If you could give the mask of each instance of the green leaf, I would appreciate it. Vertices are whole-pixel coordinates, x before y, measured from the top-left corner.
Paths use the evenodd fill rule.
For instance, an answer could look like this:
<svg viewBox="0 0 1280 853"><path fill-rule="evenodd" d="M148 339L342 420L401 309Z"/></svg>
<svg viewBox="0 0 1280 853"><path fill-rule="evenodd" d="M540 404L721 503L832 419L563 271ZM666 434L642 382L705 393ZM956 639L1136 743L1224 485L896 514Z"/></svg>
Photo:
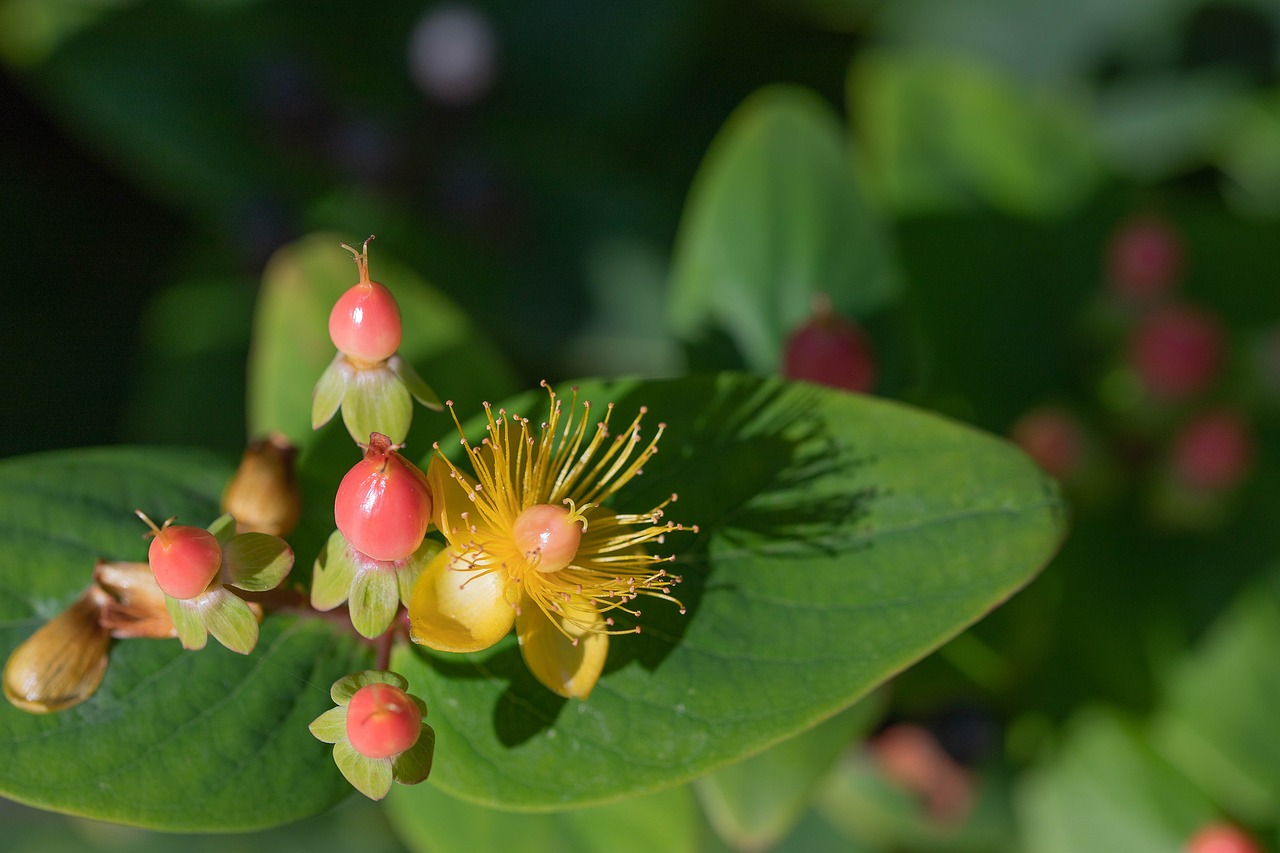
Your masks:
<svg viewBox="0 0 1280 853"><path fill-rule="evenodd" d="M206 628L224 647L241 654L249 654L257 644L259 633L258 619L245 601L224 588L220 587L201 596L200 607Z"/></svg>
<svg viewBox="0 0 1280 853"><path fill-rule="evenodd" d="M379 800L386 796L392 785L392 765L388 759L372 759L357 752L348 740L344 739L334 744L333 751L334 762L348 782L360 792L371 799Z"/></svg>
<svg viewBox="0 0 1280 853"><path fill-rule="evenodd" d="M280 430L301 449L316 441L311 426L311 392L336 355L328 333L328 317L335 301L357 281L350 255L338 245L351 237L319 232L279 249L267 265L255 317L249 371L249 432L254 435ZM503 396L513 388L512 373L494 349L451 301L401 264L376 241L370 247L370 268L373 278L385 284L397 300L402 318L403 336L399 354L409 366L454 399L469 406L485 398ZM428 422L420 444L427 447L444 426L438 416L418 411L415 420ZM332 395L326 392L326 408Z"/></svg>
<svg viewBox="0 0 1280 853"><path fill-rule="evenodd" d="M388 799L388 813L395 828L411 849L428 853L472 853L484 850L501 850L505 853L542 853L551 849L561 853L594 853L605 849L614 853L694 853L698 848L699 828L695 800L687 787L578 810L548 814L531 814L500 811L453 798L427 785L414 788L397 787Z"/></svg>
<svg viewBox="0 0 1280 853"><path fill-rule="evenodd" d="M314 608L323 611L332 610L349 599L352 584L357 571L356 557L340 531L334 530L330 535L325 547L317 558L313 574L311 593L311 603Z"/></svg>
<svg viewBox="0 0 1280 853"><path fill-rule="evenodd" d="M427 725L423 727L418 741L408 750L393 759L392 766L395 781L407 785L419 784L428 778L433 764L435 741L435 734L431 726Z"/></svg>
<svg viewBox="0 0 1280 853"><path fill-rule="evenodd" d="M436 393L418 374L410 363L406 361L398 355L393 355L388 361L388 366L395 372L414 399L423 405L433 410L440 411L444 408L443 404Z"/></svg>
<svg viewBox="0 0 1280 853"><path fill-rule="evenodd" d="M294 554L287 542L277 536L258 532L251 532L237 535L223 547L224 566L228 574L228 583L246 591L264 591L277 588L292 568L294 563Z"/></svg>
<svg viewBox="0 0 1280 853"><path fill-rule="evenodd" d="M889 402L810 386L729 374L663 382L582 383L579 399L615 403L621 423L641 406L667 425L659 452L612 504L622 512L645 511L678 491L666 518L701 525L701 534L671 533L662 548L674 551L684 581L675 590L688 612L662 602L645 604L642 635L613 637L604 673L587 702L561 700L538 684L525 667L512 636L485 652L461 655L401 651L394 665L429 704L441 747L431 779L443 789L471 800L524 809L547 809L596 802L678 783L749 755L826 720L978 619L1025 584L1054 553L1064 532L1064 511L1056 486L1012 445L941 418ZM528 396L502 404L537 423L547 398Z"/></svg>
<svg viewBox="0 0 1280 853"><path fill-rule="evenodd" d="M847 143L836 115L818 96L797 87L770 87L755 93L734 112L713 142L696 177L683 214L674 257L667 317L675 334L694 342L712 325L730 334L751 370L776 372L787 335L811 315L813 294L826 293L840 312L861 317L885 306L898 291L887 237L864 199L849 162Z"/></svg>
<svg viewBox="0 0 1280 853"><path fill-rule="evenodd" d="M370 684L389 684L401 690L407 690L409 685L406 679L397 673L383 670L366 670L345 676L333 684L330 691L330 695L333 702L345 706L359 689Z"/></svg>
<svg viewBox="0 0 1280 853"><path fill-rule="evenodd" d="M346 723L347 711L346 707L334 707L319 716L309 725L309 729L314 737L323 742L333 744L346 736Z"/></svg>
<svg viewBox="0 0 1280 853"><path fill-rule="evenodd" d="M207 530L214 535L218 541L224 548L236 535L236 521L234 517L227 513L223 513L208 526Z"/></svg>
<svg viewBox="0 0 1280 853"><path fill-rule="evenodd" d="M312 393L311 425L313 430L320 428L331 420L343 402L354 370L341 353L336 353L333 359L317 381Z"/></svg>
<svg viewBox="0 0 1280 853"><path fill-rule="evenodd" d="M208 630L196 604L192 601L174 599L166 595L166 608L173 622L179 641L186 650L195 651L203 649L207 645Z"/></svg>
<svg viewBox="0 0 1280 853"><path fill-rule="evenodd" d="M352 624L361 635L371 639L384 633L390 626L400 605L399 588L395 572L383 566L365 566L355 572L348 606Z"/></svg>
<svg viewBox="0 0 1280 853"><path fill-rule="evenodd" d="M927 54L904 55L885 53L861 53L850 70L847 91L850 118L861 134L858 139L868 182L879 198L901 215L968 209L978 204L1026 216L1047 216L1064 213L1080 203L1098 182L1100 171L1084 114L1062 97L1024 88L1017 80L971 60Z"/></svg>
<svg viewBox="0 0 1280 853"><path fill-rule="evenodd" d="M1280 644L1280 575L1273 574L1267 583L1248 589L1212 629L1201 648L1173 674L1166 701L1153 722L1153 742L1161 753L1233 813L1250 820L1270 821L1280 801L1280 734L1275 726L1277 699L1280 694L1280 673L1274 664Z"/></svg>
<svg viewBox="0 0 1280 853"><path fill-rule="evenodd" d="M403 443L408 433L413 417L413 399L401 380L388 366L356 370L346 390L341 409L343 421L353 440L360 444L369 443L371 433L377 432L388 436L394 445Z"/></svg>
<svg viewBox="0 0 1280 853"><path fill-rule="evenodd" d="M308 724L330 706L328 685L345 673L368 667L372 656L368 648L319 621L272 614L262 624L258 648L246 657L216 646L189 653L173 640L126 640L113 643L106 675L98 691L83 704L59 713L35 716L0 702L0 795L39 807L108 820L175 831L230 831L256 829L299 819L330 807L351 790L333 767L328 748L309 735ZM219 496L232 471L228 461L199 453L154 449L105 449L49 453L0 461L0 500L5 532L0 538L0 656L7 656L19 643L78 596L90 580L96 558L142 561L147 548L131 510L139 505L188 519L216 517Z"/></svg>
<svg viewBox="0 0 1280 853"><path fill-rule="evenodd" d="M724 841L736 849L767 850L780 842L801 820L819 783L854 737L865 734L879 719L883 711L884 701L871 696L849 709L797 736L743 761L721 769L695 782L694 789L712 826Z"/></svg>
<svg viewBox="0 0 1280 853"><path fill-rule="evenodd" d="M1217 815L1212 805L1189 781L1153 752L1135 728L1107 712L1089 711L1077 717L1057 757L1027 777L1016 801L1025 849L1046 853L1169 853L1181 850L1192 833Z"/></svg>

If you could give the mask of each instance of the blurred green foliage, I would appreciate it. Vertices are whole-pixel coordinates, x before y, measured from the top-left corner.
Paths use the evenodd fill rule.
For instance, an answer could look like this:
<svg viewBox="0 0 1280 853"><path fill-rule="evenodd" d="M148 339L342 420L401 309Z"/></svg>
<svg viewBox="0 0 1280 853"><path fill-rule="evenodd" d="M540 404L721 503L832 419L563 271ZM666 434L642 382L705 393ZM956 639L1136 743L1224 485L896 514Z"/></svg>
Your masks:
<svg viewBox="0 0 1280 853"><path fill-rule="evenodd" d="M0 222L14 253L0 326L1 454L114 442L182 443L236 453L244 441L248 320L266 259L290 239L319 230L366 236L447 295L527 382L614 371L653 376L743 366L766 373L812 291L853 294L835 303L869 330L881 367L878 391L1006 435L1027 411L1051 402L1076 418L1081 449L1062 477L1074 504L1074 533L1054 564L1027 591L890 686L884 721L922 724L972 780L972 811L941 818L893 767L882 737L860 738L839 756L781 850L1175 850L1202 820L1238 821L1275 850L1277 729L1265 723L1273 706L1274 562L1280 551L1280 302L1274 280L1280 264L1280 5L1272 0L710 0L624 4L492 0L459 8L393 1L367 13L330 0L0 0L0 103L6 116ZM1166 222L1182 258L1159 300L1200 305L1225 329L1223 363L1210 387L1174 403L1146 396L1128 355L1149 307L1117 289L1113 242L1136 214ZM1241 484L1204 496L1178 485L1174 446L1186 422L1212 405L1243 414L1254 448ZM447 8L471 10L455 77L414 64L415 38ZM86 833L21 811L4 820L50 839ZM755 142L713 138L774 120L801 129ZM720 840L696 813L687 822L703 850L751 840ZM758 112L780 90L795 100L782 118ZM790 251L799 260L770 272L761 265ZM410 847L428 846L398 817Z"/></svg>

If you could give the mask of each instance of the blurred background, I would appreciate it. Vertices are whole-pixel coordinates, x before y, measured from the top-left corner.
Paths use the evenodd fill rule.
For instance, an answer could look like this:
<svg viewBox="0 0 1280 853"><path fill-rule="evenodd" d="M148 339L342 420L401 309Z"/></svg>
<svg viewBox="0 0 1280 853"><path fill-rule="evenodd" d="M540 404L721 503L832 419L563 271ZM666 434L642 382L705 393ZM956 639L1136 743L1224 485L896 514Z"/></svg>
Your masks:
<svg viewBox="0 0 1280 853"><path fill-rule="evenodd" d="M277 248L322 229L359 241L408 265L467 312L525 384L589 374L662 376L727 367L808 377L924 406L1017 441L1064 484L1073 506L1073 531L1062 553L1025 592L859 707L856 722L692 789L697 808L678 849L1178 851L1204 826L1240 827L1255 849L1276 849L1280 824L1280 524L1280 3L1273 0L653 0L644 3L386 2L366 10L327 0L0 0L0 228L10 249L0 330L0 456L108 442L194 444L237 454L245 442L245 368L256 293L265 263ZM467 846L360 801L297 827L236 839L236 849L287 849L288 840L358 838L362 849L450 850ZM0 802L8 850L170 848L173 838L53 816ZM764 341L738 312L726 269L739 269L784 306ZM818 246L789 268L751 267L762 240ZM467 377L427 377L444 394ZM566 829L564 849L592 846ZM510 845L535 843L513 828Z"/></svg>

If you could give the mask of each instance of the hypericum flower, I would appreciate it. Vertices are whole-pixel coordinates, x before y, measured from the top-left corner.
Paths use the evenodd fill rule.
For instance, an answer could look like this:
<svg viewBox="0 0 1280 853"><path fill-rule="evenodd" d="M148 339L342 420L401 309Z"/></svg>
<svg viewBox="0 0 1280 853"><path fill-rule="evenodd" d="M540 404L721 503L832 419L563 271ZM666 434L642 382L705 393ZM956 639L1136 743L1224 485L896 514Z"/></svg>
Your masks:
<svg viewBox="0 0 1280 853"><path fill-rule="evenodd" d="M310 731L320 741L334 744L333 755L337 766L350 783L369 798L379 800L387 794L393 781L408 785L416 784L428 778L433 761L435 733L425 722L428 707L421 699L406 692L409 682L402 676L390 671L368 670L343 677L332 685L331 697L338 707L328 710L310 724Z"/></svg>
<svg viewBox="0 0 1280 853"><path fill-rule="evenodd" d="M344 424L355 442L363 442L374 431L389 435L394 443L404 442L412 420L412 399L436 411L442 409L438 396L396 351L401 339L401 321L395 299L383 285L369 279L367 249L371 235L359 251L345 244L340 245L354 256L360 280L339 298L330 314L329 331L338 353L319 379L313 391L312 428L318 429L329 421L341 406Z"/></svg>
<svg viewBox="0 0 1280 853"><path fill-rule="evenodd" d="M228 649L246 655L256 646L261 608L244 600L226 587L260 593L278 587L292 568L295 556L290 546L278 536L257 532L236 534L236 521L229 513L220 517L205 530L182 526L172 526L172 517L159 527L140 510L134 511L151 529L147 535L155 538L149 552L149 565L165 595L165 603L182 646L190 650L203 649L210 633ZM182 533L171 537L173 531Z"/></svg>
<svg viewBox="0 0 1280 853"><path fill-rule="evenodd" d="M427 472L435 503L435 522L449 544L419 576L409 607L412 640L443 652L474 652L493 646L515 625L523 658L537 680L561 696L586 699L601 674L611 634L638 633L640 628L615 625L614 614L641 615L628 604L642 594L679 603L669 592L680 579L663 568L675 557L648 554L645 545L663 542L666 533L690 528L660 520L675 494L649 511L632 515L602 505L638 474L655 452L665 424L644 444L640 429L644 408L620 435L610 436L611 403L592 430L590 402L578 406L576 388L567 412L553 390L544 382L550 398L549 419L534 431L527 419L485 405L488 433L478 447L461 438L475 478L465 475L437 449Z"/></svg>

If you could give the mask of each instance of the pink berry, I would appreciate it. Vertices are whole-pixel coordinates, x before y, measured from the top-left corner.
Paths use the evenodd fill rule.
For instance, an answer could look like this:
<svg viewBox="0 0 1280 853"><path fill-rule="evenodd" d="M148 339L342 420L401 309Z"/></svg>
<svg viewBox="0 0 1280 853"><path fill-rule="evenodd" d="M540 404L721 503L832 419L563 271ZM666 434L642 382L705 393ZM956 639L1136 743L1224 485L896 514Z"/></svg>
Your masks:
<svg viewBox="0 0 1280 853"><path fill-rule="evenodd" d="M1252 462L1254 450L1253 439L1248 425L1240 414L1230 409L1217 409L1199 415L1183 427L1174 439L1172 453L1175 476L1183 483L1193 488L1214 491L1221 491L1237 485L1248 472Z"/></svg>
<svg viewBox="0 0 1280 853"><path fill-rule="evenodd" d="M1123 223L1113 234L1107 250L1107 278L1112 291L1121 298L1131 302L1147 302L1169 292L1181 277L1184 263L1183 249L1179 235L1167 221L1153 216L1140 216Z"/></svg>
<svg viewBox="0 0 1280 853"><path fill-rule="evenodd" d="M388 437L379 433L372 433L363 459L350 469L338 487L334 509L336 526L352 547L369 557L381 561L399 560L415 552L422 543L432 517L433 503L427 480L420 470L397 453Z"/></svg>
<svg viewBox="0 0 1280 853"><path fill-rule="evenodd" d="M360 252L343 245L354 254L360 277L359 282L344 293L334 305L329 318L329 334L336 348L349 357L362 362L375 363L384 361L397 351L402 337L401 319L396 301L386 286L368 279L367 246L371 236Z"/></svg>
<svg viewBox="0 0 1280 853"><path fill-rule="evenodd" d="M143 516L155 533L149 547L148 562L158 585L165 594L176 599L191 599L203 594L221 569L222 553L220 544L213 534L202 528L168 524L158 529Z"/></svg>
<svg viewBox="0 0 1280 853"><path fill-rule="evenodd" d="M828 299L820 295L816 300L812 317L802 326L795 330L786 342L783 364L783 374L786 378L803 380L856 392L869 392L875 385L876 367L871 346L865 335L857 325L835 313Z"/></svg>
<svg viewBox="0 0 1280 853"><path fill-rule="evenodd" d="M1038 463L1047 474L1059 479L1066 479L1079 470L1084 457L1084 439L1081 427L1075 417L1067 410L1054 406L1042 406L1027 412L1015 423L1010 432L1011 439Z"/></svg>
<svg viewBox="0 0 1280 853"><path fill-rule="evenodd" d="M582 536L582 520L563 507L546 504L538 504L527 508L518 515L512 527L512 537L517 545L538 571L545 573L556 572L568 566L576 555Z"/></svg>
<svg viewBox="0 0 1280 853"><path fill-rule="evenodd" d="M1213 823L1202 827L1189 839L1185 848L1185 853L1262 853L1262 847L1253 838L1235 826L1225 823Z"/></svg>
<svg viewBox="0 0 1280 853"><path fill-rule="evenodd" d="M390 684L374 683L360 688L352 697L347 707L346 732L352 747L363 756L375 759L388 758L404 752L416 744L421 734L422 716L419 707L405 692Z"/></svg>
<svg viewBox="0 0 1280 853"><path fill-rule="evenodd" d="M1129 362L1143 385L1153 397L1168 402L1188 399L1206 389L1217 375L1223 356L1223 332L1217 319L1207 312L1190 306L1171 306L1145 317L1130 342Z"/></svg>

